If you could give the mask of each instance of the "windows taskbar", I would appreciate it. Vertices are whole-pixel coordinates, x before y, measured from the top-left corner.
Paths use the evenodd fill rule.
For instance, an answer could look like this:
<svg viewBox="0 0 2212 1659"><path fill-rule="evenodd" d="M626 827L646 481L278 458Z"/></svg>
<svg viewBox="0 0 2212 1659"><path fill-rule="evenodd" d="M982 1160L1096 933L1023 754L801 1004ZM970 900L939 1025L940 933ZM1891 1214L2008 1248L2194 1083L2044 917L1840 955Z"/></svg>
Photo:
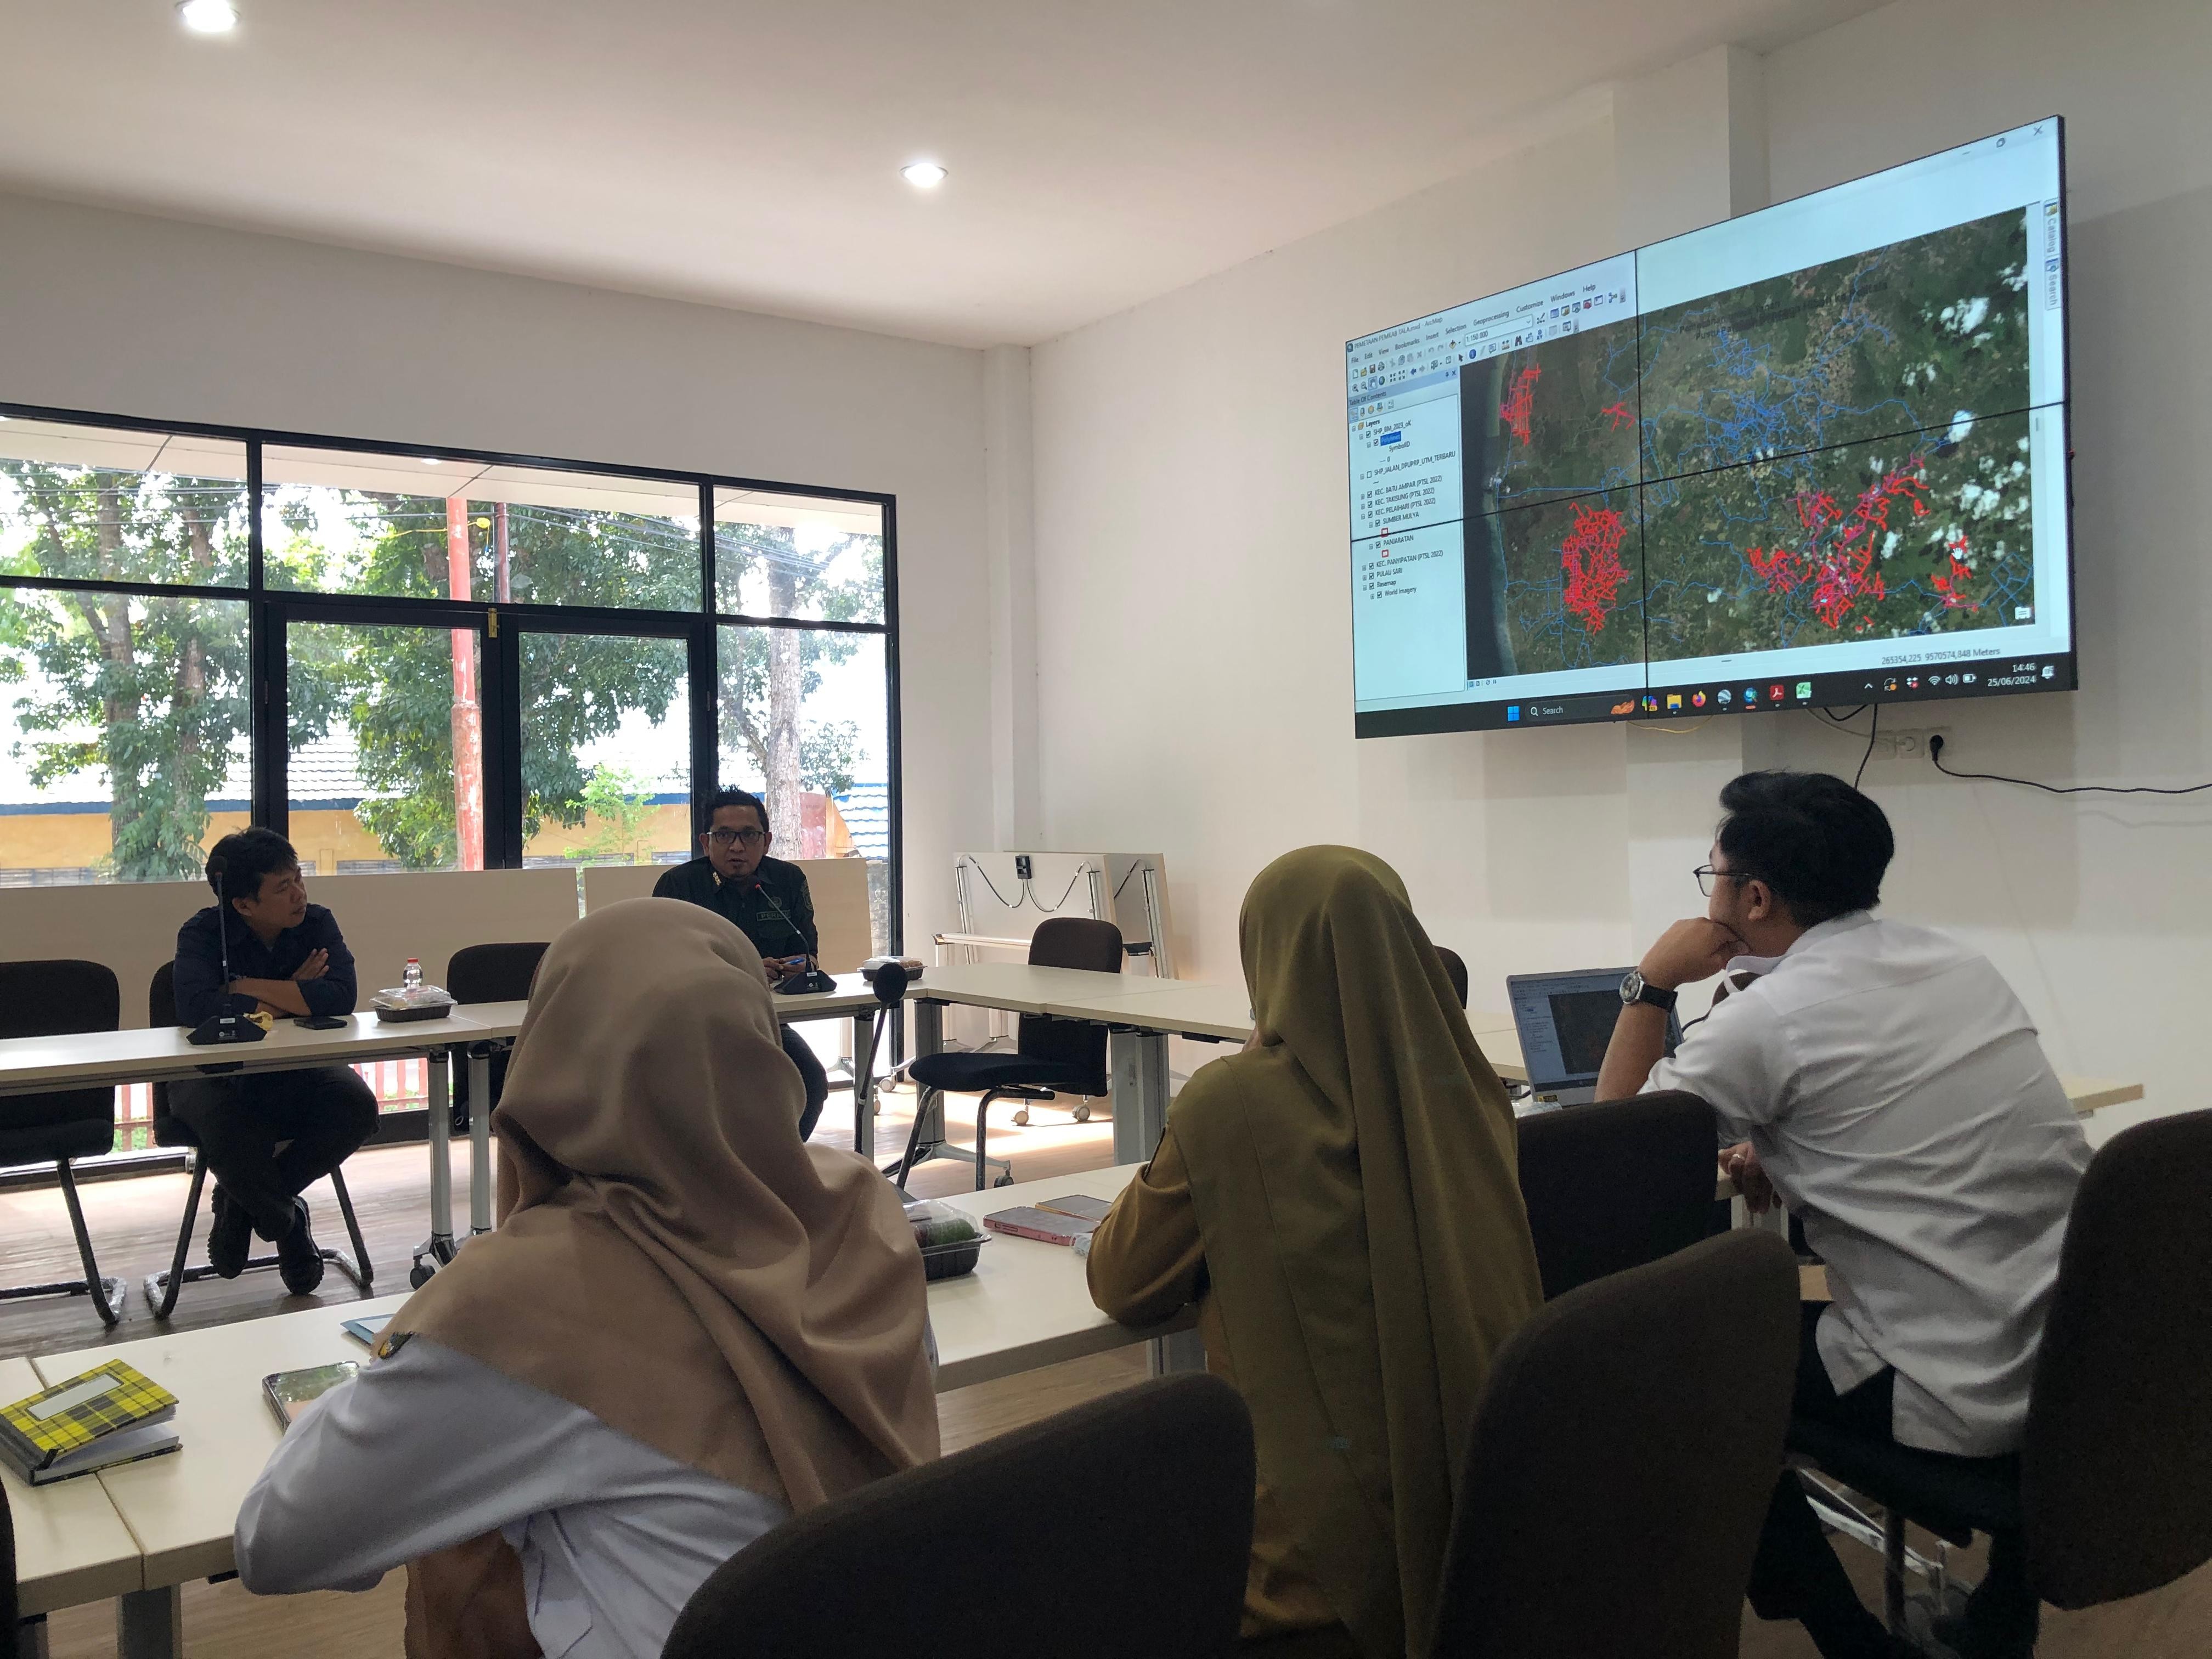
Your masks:
<svg viewBox="0 0 2212 1659"><path fill-rule="evenodd" d="M1513 730L1538 726L1693 719L1718 714L1859 706L2078 689L2075 659L2071 653L1954 661L1778 678L1745 678L1650 688L1362 711L1354 714L1357 738L1468 731Z"/></svg>

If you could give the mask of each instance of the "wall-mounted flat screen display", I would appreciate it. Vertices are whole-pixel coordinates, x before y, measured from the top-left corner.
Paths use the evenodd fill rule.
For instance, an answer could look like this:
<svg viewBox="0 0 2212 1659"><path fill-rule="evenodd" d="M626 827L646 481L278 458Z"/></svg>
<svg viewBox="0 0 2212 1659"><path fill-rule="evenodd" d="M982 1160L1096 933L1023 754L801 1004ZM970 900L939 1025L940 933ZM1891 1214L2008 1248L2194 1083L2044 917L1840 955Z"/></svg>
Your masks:
<svg viewBox="0 0 2212 1659"><path fill-rule="evenodd" d="M1346 355L1356 730L1360 737L1980 696L2075 688L2068 432L2067 299L2062 124L2056 117L1350 342Z"/></svg>

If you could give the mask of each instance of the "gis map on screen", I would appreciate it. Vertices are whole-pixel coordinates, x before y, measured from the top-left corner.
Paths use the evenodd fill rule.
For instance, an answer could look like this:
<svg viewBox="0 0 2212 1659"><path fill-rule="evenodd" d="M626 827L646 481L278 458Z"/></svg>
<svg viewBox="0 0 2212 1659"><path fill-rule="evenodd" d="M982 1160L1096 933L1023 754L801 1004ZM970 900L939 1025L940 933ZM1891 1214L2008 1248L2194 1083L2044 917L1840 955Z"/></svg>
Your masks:
<svg viewBox="0 0 2212 1659"><path fill-rule="evenodd" d="M1346 355L1357 730L1361 737L2073 689L2062 125L2055 118L1351 342Z"/></svg>

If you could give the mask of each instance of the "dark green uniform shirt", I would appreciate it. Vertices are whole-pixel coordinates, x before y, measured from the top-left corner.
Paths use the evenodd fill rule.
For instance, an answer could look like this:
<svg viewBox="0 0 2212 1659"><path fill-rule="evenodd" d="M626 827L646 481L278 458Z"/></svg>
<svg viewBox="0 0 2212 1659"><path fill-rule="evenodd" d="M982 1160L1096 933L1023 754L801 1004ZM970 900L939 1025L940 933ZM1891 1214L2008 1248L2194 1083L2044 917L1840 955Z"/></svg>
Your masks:
<svg viewBox="0 0 2212 1659"><path fill-rule="evenodd" d="M656 884L653 896L684 900L712 909L734 923L751 940L764 959L800 955L818 956L819 943L806 877L795 864L764 856L752 878L724 882L715 874L709 860L702 856L667 870Z"/></svg>

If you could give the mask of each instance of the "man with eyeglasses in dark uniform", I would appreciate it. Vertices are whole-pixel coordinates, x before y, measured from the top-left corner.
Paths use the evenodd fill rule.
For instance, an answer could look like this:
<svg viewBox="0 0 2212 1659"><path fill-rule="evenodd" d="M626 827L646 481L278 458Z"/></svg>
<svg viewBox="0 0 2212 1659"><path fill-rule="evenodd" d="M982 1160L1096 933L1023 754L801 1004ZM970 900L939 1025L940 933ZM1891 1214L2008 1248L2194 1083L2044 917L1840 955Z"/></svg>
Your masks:
<svg viewBox="0 0 2212 1659"><path fill-rule="evenodd" d="M653 896L686 901L712 909L736 925L758 949L772 983L807 969L818 956L819 942L806 876L795 864L768 855L773 840L763 801L748 792L730 787L712 797L699 840L702 855L667 871L655 885ZM828 1081L823 1064L792 1025L781 1025L781 1045L802 1076L806 1098L799 1126L802 1139L809 1138L827 1102Z"/></svg>

